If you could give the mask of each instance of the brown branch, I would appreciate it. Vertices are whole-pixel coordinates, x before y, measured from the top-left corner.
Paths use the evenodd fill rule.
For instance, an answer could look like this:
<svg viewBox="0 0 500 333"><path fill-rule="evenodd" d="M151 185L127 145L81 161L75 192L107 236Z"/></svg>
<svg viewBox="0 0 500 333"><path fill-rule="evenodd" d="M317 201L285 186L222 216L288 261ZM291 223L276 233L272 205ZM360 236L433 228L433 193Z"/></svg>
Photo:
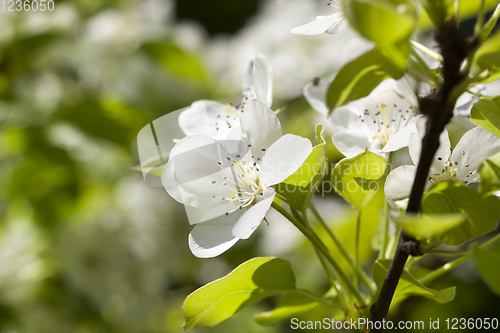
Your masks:
<svg viewBox="0 0 500 333"><path fill-rule="evenodd" d="M450 100L450 96L453 90L463 79L467 75L460 72L460 66L467 56L468 52L474 47L474 41L466 40L462 35L455 21L450 19L443 27L436 31L435 38L439 44L443 58L443 86L438 90L419 100L420 112L428 116L426 133L422 141L421 154L410 196L406 213L419 213L421 202L430 167L439 146L439 136L453 116L453 111L455 100ZM395 291L409 255L419 256L419 242L401 233L395 253L377 301L370 308L373 322L380 322L386 318ZM382 332L382 329L372 329L371 332Z"/></svg>

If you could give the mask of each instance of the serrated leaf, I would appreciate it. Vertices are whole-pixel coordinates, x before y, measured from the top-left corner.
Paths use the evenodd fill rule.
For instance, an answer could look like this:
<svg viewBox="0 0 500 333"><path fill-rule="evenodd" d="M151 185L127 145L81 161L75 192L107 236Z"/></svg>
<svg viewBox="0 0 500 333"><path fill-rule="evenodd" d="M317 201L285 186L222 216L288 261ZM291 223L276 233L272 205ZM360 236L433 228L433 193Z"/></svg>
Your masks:
<svg viewBox="0 0 500 333"><path fill-rule="evenodd" d="M270 257L268 258L254 258L242 264L226 276L208 284L198 289L189 295L184 302L183 308L185 320L184 327L188 330L198 326L213 326L232 316L240 310L264 298L274 295L297 291L295 284L295 276L288 261L276 258Z"/></svg>
<svg viewBox="0 0 500 333"><path fill-rule="evenodd" d="M377 192L385 178L386 160L380 156L366 150L364 152L352 158L347 158L342 160L334 167L332 175L332 181L335 188L342 197L361 211Z"/></svg>
<svg viewBox="0 0 500 333"><path fill-rule="evenodd" d="M468 216L466 222L442 234L443 243L451 245L459 245L469 240L494 230L496 228L500 214L500 202L498 198L492 195L483 196L471 187L465 186L452 180L436 183L425 195L422 202L422 213L428 214L464 213Z"/></svg>
<svg viewBox="0 0 500 333"><path fill-rule="evenodd" d="M473 261L481 274L482 277L491 290L500 296L500 266L492 263L500 263L500 243L495 243L491 248L487 249L480 249L477 247L472 248L472 255Z"/></svg>
<svg viewBox="0 0 500 333"><path fill-rule="evenodd" d="M456 291L456 287L451 287L446 289L440 290L429 288L420 283L417 279L405 270L404 269L395 292L394 297L391 303L391 307L393 307L410 296L421 296L443 303L448 302L454 299ZM387 275L391 260L387 259L385 260L377 260L373 267L373 277L379 291Z"/></svg>
<svg viewBox="0 0 500 333"><path fill-rule="evenodd" d="M500 138L500 96L492 99L482 99L473 105L471 112L471 120L478 125L484 128L495 135ZM500 53L498 55L500 58Z"/></svg>
<svg viewBox="0 0 500 333"><path fill-rule="evenodd" d="M327 95L327 101L328 105L331 109L330 113L336 108L358 99L365 97L377 86L386 79L390 78L399 79L404 75L404 71L397 67L390 59L383 55L378 49L373 49L348 63L339 71L329 88Z"/></svg>
<svg viewBox="0 0 500 333"><path fill-rule="evenodd" d="M326 168L326 163L324 155L324 147L326 143L324 139L324 132L323 125L318 124L316 130L316 136L318 141L318 145L314 147L312 152L300 168L276 187L276 191L285 198L288 205L295 209L301 211L309 206L309 203L317 189L317 187L323 178Z"/></svg>
<svg viewBox="0 0 500 333"><path fill-rule="evenodd" d="M465 222L467 218L466 214L455 213L457 214L449 213L450 214L430 215L415 215L409 214L401 216L392 217L396 224L400 225L405 233L418 239L425 238L430 239L443 233Z"/></svg>

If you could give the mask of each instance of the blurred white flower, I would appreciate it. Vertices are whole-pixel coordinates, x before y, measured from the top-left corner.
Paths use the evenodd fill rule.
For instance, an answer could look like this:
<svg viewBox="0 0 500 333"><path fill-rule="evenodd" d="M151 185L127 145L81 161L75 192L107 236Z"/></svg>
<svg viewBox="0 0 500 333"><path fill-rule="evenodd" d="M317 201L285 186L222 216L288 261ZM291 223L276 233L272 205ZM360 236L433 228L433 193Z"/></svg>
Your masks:
<svg viewBox="0 0 500 333"><path fill-rule="evenodd" d="M479 181L479 174L477 171L480 165L487 159L500 151L500 139L488 131L481 127L475 127L464 134L456 146L452 151L451 147L448 132L446 128L440 136L440 144L433 161L429 173L427 187L437 182L450 179L459 181L465 185ZM396 201L403 200L409 197L420 156L421 150L422 139L425 134L426 120L425 116L419 116L416 122L416 133L411 134L409 145L409 152L414 165L409 165L401 166L393 170L388 176L385 185L385 191L386 197L393 208Z"/></svg>
<svg viewBox="0 0 500 333"><path fill-rule="evenodd" d="M246 104L253 99L257 99L269 107L272 105L272 68L267 58L263 55L258 54L251 57L247 63L243 81L242 96L241 103L235 106L231 104L225 104L214 101L203 100L197 101L179 115L179 125L185 135L206 135L218 140L224 140L230 138L237 139L241 138L240 119L241 115Z"/></svg>
<svg viewBox="0 0 500 333"><path fill-rule="evenodd" d="M292 29L291 33L295 34L304 35L317 35L323 33L335 34L345 29L347 25L347 21L345 19L340 1L341 0L331 0L333 1L328 1L327 6L333 8L335 12L333 14L326 16L318 16L315 21L306 24Z"/></svg>
<svg viewBox="0 0 500 333"><path fill-rule="evenodd" d="M0 240L0 303L11 303L22 302L33 297L40 285L35 282L40 282L47 274L46 268L44 262L40 257L40 253L46 248L47 244L46 242L28 220L23 218L13 220L3 225Z"/></svg>
<svg viewBox="0 0 500 333"><path fill-rule="evenodd" d="M190 234L189 239L190 248L195 256L205 258L217 256L231 247L240 239L247 239L260 224L268 211L274 199L275 191L271 186L281 182L301 166L312 151L312 145L309 140L290 134L283 136L279 120L272 110L257 100L250 100L241 116L241 128L244 141L220 142L205 135L188 136L182 140L172 149L169 160L162 175L162 182L168 193L176 200L184 204L191 224L197 224Z"/></svg>

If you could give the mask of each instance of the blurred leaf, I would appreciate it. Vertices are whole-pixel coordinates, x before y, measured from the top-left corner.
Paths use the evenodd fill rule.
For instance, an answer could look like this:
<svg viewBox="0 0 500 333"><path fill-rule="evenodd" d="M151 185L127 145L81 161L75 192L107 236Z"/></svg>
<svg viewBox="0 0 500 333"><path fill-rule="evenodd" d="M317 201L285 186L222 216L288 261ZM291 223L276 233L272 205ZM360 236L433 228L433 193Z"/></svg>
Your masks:
<svg viewBox="0 0 500 333"><path fill-rule="evenodd" d="M323 178L326 167L326 163L324 153L324 147L326 143L324 137L324 132L323 125L318 124L316 128L316 136L318 141L318 145L314 147L312 152L301 167L276 187L276 191L284 197L286 198L286 201L291 207L300 211L308 207L313 196L317 189L317 187Z"/></svg>
<svg viewBox="0 0 500 333"><path fill-rule="evenodd" d="M419 29L430 29L434 26L436 26L435 22L439 22L442 18L444 8L446 10L444 20L449 20L454 14L454 0L419 0L424 8L425 10L419 18ZM461 22L471 19L477 15L480 3L480 0L461 0L459 13ZM487 11L493 10L498 3L498 0L485 0L485 7ZM430 18L431 15L434 18Z"/></svg>
<svg viewBox="0 0 500 333"><path fill-rule="evenodd" d="M122 121L117 119L120 117L110 116L109 105L107 105L105 110L100 103L90 99L86 99L77 104L60 111L58 114L59 117L72 123L83 131L92 136L110 141L128 148L132 139L134 134L128 127L124 125ZM142 124L139 123L134 125L139 129Z"/></svg>
<svg viewBox="0 0 500 333"><path fill-rule="evenodd" d="M345 15L349 21L350 25L364 37L376 43L378 48L385 56L389 57L394 64L402 69L406 68L406 64L411 48L409 39L416 27L417 19L416 10L412 1L408 0L345 0L342 2Z"/></svg>
<svg viewBox="0 0 500 333"><path fill-rule="evenodd" d="M449 213L451 214L427 215L413 215L409 214L401 216L393 217L394 222L401 226L406 235L415 237L418 239L423 238L427 238L429 239L439 235L465 222L467 218L465 214L457 214Z"/></svg>
<svg viewBox="0 0 500 333"><path fill-rule="evenodd" d="M306 293L288 293L283 298L277 307L273 310L256 314L254 317L257 322L262 325L273 325L283 320L297 316L307 312L321 305L321 303L313 300Z"/></svg>
<svg viewBox="0 0 500 333"><path fill-rule="evenodd" d="M488 249L479 249L476 245L472 250L472 255L473 261L481 274L484 280L491 290L500 296L500 266L495 263L500 263L500 243L496 243Z"/></svg>
<svg viewBox="0 0 500 333"><path fill-rule="evenodd" d="M468 216L466 222L442 234L443 242L450 245L459 245L469 240L494 230L498 222L500 215L500 209L499 198L492 195L484 196L478 193L474 188L466 186L454 181L445 181L434 184L425 195L422 202L422 213L427 214L464 213Z"/></svg>
<svg viewBox="0 0 500 333"><path fill-rule="evenodd" d="M446 19L447 14L447 10L451 2L450 0L419 0L426 13L431 20L434 26L438 28L438 27L442 27Z"/></svg>
<svg viewBox="0 0 500 333"><path fill-rule="evenodd" d="M391 305L393 307L410 296L421 296L443 303L451 301L454 299L456 291L456 287L452 287L442 290L437 290L429 288L418 282L418 280L405 270L404 270L397 286ZM377 260L373 267L373 278L378 287L379 292L387 275L388 269L391 263L391 260L388 259L384 260Z"/></svg>
<svg viewBox="0 0 500 333"><path fill-rule="evenodd" d="M150 43L142 46L142 49L160 63L167 70L181 76L191 78L204 79L205 75L201 65L197 59L178 47L172 44L162 43Z"/></svg>
<svg viewBox="0 0 500 333"><path fill-rule="evenodd" d="M364 152L350 159L343 159L334 167L332 175L332 181L335 188L340 195L346 200L360 210L362 210L380 188L384 179L386 164L385 159L378 155L366 150Z"/></svg>
<svg viewBox="0 0 500 333"><path fill-rule="evenodd" d="M497 154L492 157L484 162L482 164L479 169L480 179L481 179L480 186L480 192L483 194L490 194L499 190L500 190L500 154Z"/></svg>
<svg viewBox="0 0 500 333"><path fill-rule="evenodd" d="M377 86L386 79L392 77L397 80L404 75L404 71L395 66L391 60L380 53L376 48L362 55L344 66L338 73L330 86L327 95L327 99L328 105L331 109L330 113L336 108L343 105L366 96Z"/></svg>
<svg viewBox="0 0 500 333"><path fill-rule="evenodd" d="M299 292L295 286L295 276L288 262L277 258L253 258L239 266L225 277L210 283L195 291L186 298L183 307L185 319L184 327L188 330L198 326L213 326L230 317L240 310L262 299L273 295Z"/></svg>
<svg viewBox="0 0 500 333"><path fill-rule="evenodd" d="M495 135L500 138L500 96L492 99L488 98L482 99L473 105L471 112L471 120L475 123L489 131ZM500 57L500 52L497 56Z"/></svg>

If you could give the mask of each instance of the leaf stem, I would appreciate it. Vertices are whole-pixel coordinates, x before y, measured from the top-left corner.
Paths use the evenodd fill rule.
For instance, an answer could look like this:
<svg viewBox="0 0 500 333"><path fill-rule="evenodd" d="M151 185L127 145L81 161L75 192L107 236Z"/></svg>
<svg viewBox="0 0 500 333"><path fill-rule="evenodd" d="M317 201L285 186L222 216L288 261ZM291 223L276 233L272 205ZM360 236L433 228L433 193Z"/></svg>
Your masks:
<svg viewBox="0 0 500 333"><path fill-rule="evenodd" d="M456 267L466 261L471 256L471 252L468 252L467 254L446 264L439 268L429 273L423 277L418 280L423 284L428 283L443 275L452 269ZM500 240L500 233L499 233L486 242L477 247L480 249L484 249L491 245Z"/></svg>
<svg viewBox="0 0 500 333"><path fill-rule="evenodd" d="M360 240L361 224L361 212L358 208L357 215L356 226L355 237L354 258L354 266L355 268L353 272L353 282L355 287L358 287L358 276L357 272L360 270L359 267L359 244Z"/></svg>
<svg viewBox="0 0 500 333"><path fill-rule="evenodd" d="M483 26L484 22L486 8L485 7L485 0L481 0L479 10L478 16L476 20L476 23L474 29L474 36L478 38L481 38L484 28Z"/></svg>
<svg viewBox="0 0 500 333"><path fill-rule="evenodd" d="M332 271L331 267L328 265L324 256L316 247L313 247L329 279L332 286L335 290L340 301L345 310L345 311L349 311L349 307L347 297L345 293L345 288L342 287L342 285L338 285L336 278L339 279L335 271ZM310 225L307 216L307 214L304 210L303 214L303 218L302 222L312 234L313 231ZM296 218L298 216L294 214Z"/></svg>
<svg viewBox="0 0 500 333"><path fill-rule="evenodd" d="M488 21L485 25L483 29L482 36L481 34L479 43L481 45L487 38L491 33L500 17L500 2L496 7L492 15Z"/></svg>
<svg viewBox="0 0 500 333"><path fill-rule="evenodd" d="M346 286L359 303L359 307L363 307L367 304L364 299L359 292L354 286L339 265L333 258L330 254L328 250L317 237L313 234L303 225L289 213L279 204L273 201L272 206L276 210L296 226L309 240L325 257L332 266Z"/></svg>
<svg viewBox="0 0 500 333"><path fill-rule="evenodd" d="M416 41L412 40L410 42L413 47L418 50L422 52L432 58L440 62L443 62L443 57L438 53L433 51L421 44Z"/></svg>
<svg viewBox="0 0 500 333"><path fill-rule="evenodd" d="M459 26L460 18L460 12L461 0L455 0L454 5L454 14L456 21L457 27Z"/></svg>
<svg viewBox="0 0 500 333"><path fill-rule="evenodd" d="M384 209L384 217L382 235L381 246L378 257L378 259L386 259L387 253L386 253L389 241L389 227L390 221L389 217L390 207L387 200L385 200ZM389 152L386 168L386 176L389 174L393 167L394 159L394 154L391 152Z"/></svg>
<svg viewBox="0 0 500 333"><path fill-rule="evenodd" d="M362 282L366 285L369 290L371 295L375 294L377 290L377 287L375 283L363 270L358 267L354 266L354 260L350 253L347 250L339 239L328 226L315 207L311 201L310 208L314 215L316 219L326 232L337 247L342 255L353 269L356 270Z"/></svg>

